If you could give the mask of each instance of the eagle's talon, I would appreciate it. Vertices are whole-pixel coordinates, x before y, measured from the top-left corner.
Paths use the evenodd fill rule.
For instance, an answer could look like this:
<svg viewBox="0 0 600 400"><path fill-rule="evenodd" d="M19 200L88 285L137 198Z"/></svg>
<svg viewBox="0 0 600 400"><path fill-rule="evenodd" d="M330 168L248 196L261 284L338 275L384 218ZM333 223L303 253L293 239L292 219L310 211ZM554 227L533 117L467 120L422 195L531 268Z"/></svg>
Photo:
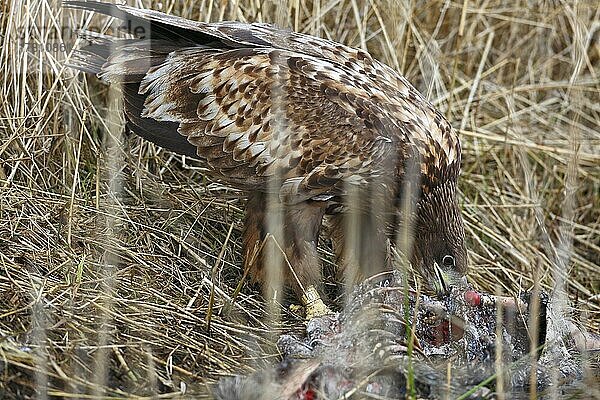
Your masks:
<svg viewBox="0 0 600 400"><path fill-rule="evenodd" d="M300 305L296 304L291 304L289 307L289 311L294 314L299 315L300 315L303 313L304 307Z"/></svg>

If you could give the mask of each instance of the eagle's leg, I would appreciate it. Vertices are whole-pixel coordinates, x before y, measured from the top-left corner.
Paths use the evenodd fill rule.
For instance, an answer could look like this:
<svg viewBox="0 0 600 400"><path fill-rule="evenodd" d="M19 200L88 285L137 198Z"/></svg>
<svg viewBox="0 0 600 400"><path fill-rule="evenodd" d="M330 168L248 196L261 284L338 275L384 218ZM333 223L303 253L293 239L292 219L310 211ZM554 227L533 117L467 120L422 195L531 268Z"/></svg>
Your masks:
<svg viewBox="0 0 600 400"><path fill-rule="evenodd" d="M330 309L326 306L321 297L323 289L322 265L317 250L319 235L326 206L322 202L314 201L308 201L292 205L286 205L283 224L285 251L289 263L284 263L285 275L287 281L306 307L306 320L332 313Z"/></svg>
<svg viewBox="0 0 600 400"><path fill-rule="evenodd" d="M346 227L344 215L340 213L334 215L329 218L329 226L328 233L331 241L332 249L335 255L336 275L336 281L346 285L349 289L360 280L359 276L360 272L360 266L356 252L351 251L353 246L350 242L351 236L346 235L347 227Z"/></svg>
<svg viewBox="0 0 600 400"><path fill-rule="evenodd" d="M320 202L304 202L293 205L280 205L267 212L280 214L279 218L267 215L266 194L254 193L249 198L246 209L246 217L243 241L246 255L246 266L251 277L262 284L264 289L269 290L269 279L280 279L292 289L305 306L307 319L332 313L321 298L323 282L321 264L317 251L319 233L325 208ZM276 263L276 271L272 268L268 263ZM282 226L268 226L280 222Z"/></svg>
<svg viewBox="0 0 600 400"><path fill-rule="evenodd" d="M347 294L351 291L353 287L364 279L391 268L389 242L378 218L368 214L359 213L355 214L341 213L330 216L330 226L329 233L334 253L336 257L336 281L345 283Z"/></svg>
<svg viewBox="0 0 600 400"><path fill-rule="evenodd" d="M260 192L256 192L249 195L245 211L244 229L242 233L244 257L244 275L248 275L252 282L257 282L265 289L267 286L267 272L264 266L264 257L263 252L264 240L267 234L265 221L266 215L265 200L266 196Z"/></svg>

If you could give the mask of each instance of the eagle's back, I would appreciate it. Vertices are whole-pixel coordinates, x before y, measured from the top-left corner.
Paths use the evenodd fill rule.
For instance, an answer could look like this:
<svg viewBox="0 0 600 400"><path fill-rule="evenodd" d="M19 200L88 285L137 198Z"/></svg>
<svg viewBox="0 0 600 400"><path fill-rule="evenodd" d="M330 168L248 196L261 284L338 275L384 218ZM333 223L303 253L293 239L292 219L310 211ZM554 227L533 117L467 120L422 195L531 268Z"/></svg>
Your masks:
<svg viewBox="0 0 600 400"><path fill-rule="evenodd" d="M72 1L66 5L112 15L144 28L145 38L117 39L96 35L77 52L73 61L74 66L95 73L105 81L122 84L125 100L125 115L129 129L161 146L179 153L199 157L221 178L243 188L262 188L270 177L279 177L283 183L279 194L288 202L299 202L316 196L344 194L343 184L365 184L391 174L401 177L410 161L419 164L425 189L456 178L460 167L460 145L457 135L448 122L406 79L365 52L330 41L281 29L265 24L246 24L237 22L207 23L195 22L153 11L101 3Z"/></svg>

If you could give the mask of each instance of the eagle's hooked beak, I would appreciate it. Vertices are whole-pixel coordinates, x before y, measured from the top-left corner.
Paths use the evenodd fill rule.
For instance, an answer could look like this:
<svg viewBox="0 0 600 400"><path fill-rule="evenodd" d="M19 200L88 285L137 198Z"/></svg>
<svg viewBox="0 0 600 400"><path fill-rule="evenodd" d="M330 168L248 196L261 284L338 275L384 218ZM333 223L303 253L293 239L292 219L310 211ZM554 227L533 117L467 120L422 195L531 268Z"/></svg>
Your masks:
<svg viewBox="0 0 600 400"><path fill-rule="evenodd" d="M433 283L436 293L440 298L448 295L451 283L448 274L444 271L442 269L435 260L433 264L435 278Z"/></svg>
<svg viewBox="0 0 600 400"><path fill-rule="evenodd" d="M434 274L434 278L433 285L436 293L439 298L442 298L448 296L452 287L455 286L465 288L468 286L468 281L466 276L462 276L457 275L455 271L445 271L441 268L437 262L433 263Z"/></svg>

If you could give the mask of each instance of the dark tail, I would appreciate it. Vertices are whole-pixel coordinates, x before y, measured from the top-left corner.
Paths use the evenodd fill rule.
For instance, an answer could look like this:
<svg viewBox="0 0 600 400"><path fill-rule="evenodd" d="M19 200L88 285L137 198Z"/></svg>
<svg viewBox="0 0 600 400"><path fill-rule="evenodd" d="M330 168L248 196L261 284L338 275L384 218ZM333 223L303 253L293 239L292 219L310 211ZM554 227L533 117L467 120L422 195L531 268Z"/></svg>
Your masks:
<svg viewBox="0 0 600 400"><path fill-rule="evenodd" d="M181 48L200 45L194 40L214 40L203 34L184 34L184 29L176 26L170 26L163 22L153 21L147 17L142 18L129 11L127 7L93 1L68 1L63 4L66 7L93 11L113 16L123 21L122 28L133 38L119 38L88 31L81 31L79 46L68 63L70 67L94 74L107 83L120 85L123 93L124 101L124 113L128 130L166 149L192 157L197 157L196 147L189 143L186 138L178 133L179 122L159 121L141 116L147 96L139 93L140 83L150 69L163 63L170 53ZM153 12L149 10L138 10L140 14Z"/></svg>

